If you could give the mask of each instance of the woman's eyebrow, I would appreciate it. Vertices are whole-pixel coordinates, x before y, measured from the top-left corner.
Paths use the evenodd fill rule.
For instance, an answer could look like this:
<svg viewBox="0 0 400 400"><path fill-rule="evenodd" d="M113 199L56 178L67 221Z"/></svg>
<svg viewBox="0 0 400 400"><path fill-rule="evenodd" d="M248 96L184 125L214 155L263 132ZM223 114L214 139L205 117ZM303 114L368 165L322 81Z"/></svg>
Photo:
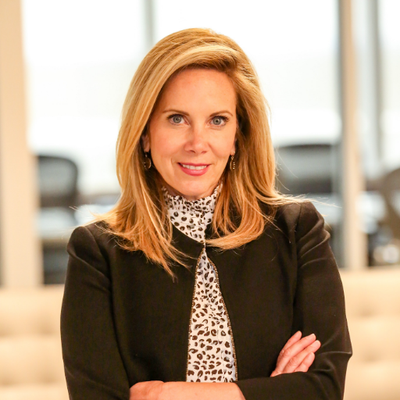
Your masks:
<svg viewBox="0 0 400 400"><path fill-rule="evenodd" d="M187 116L190 114L186 112L181 110L175 109L167 109L163 111L162 110L162 114L172 112L180 114ZM212 113L211 116L213 116L223 114L228 114L232 116L233 118L233 114L230 111L226 110L223 110Z"/></svg>
<svg viewBox="0 0 400 400"><path fill-rule="evenodd" d="M181 110L175 109L167 109L163 111L162 110L162 114L172 112L188 116L190 114L186 112Z"/></svg>
<svg viewBox="0 0 400 400"><path fill-rule="evenodd" d="M210 115L213 116L221 114L228 114L232 116L233 118L233 114L230 111L226 110L223 110L216 112Z"/></svg>

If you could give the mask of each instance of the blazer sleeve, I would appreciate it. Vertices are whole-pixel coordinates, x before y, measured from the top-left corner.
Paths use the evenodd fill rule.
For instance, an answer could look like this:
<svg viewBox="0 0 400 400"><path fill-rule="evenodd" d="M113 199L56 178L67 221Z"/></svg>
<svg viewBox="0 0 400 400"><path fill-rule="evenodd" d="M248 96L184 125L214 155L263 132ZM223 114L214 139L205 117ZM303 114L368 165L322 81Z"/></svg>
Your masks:
<svg viewBox="0 0 400 400"><path fill-rule="evenodd" d="M316 210L312 203L302 203L295 231L297 258L297 281L295 297L293 307L293 332L300 330L305 334L315 333L317 338L321 341L321 347L316 354L315 361L307 373L297 372L289 374L283 374L275 377L248 379L237 382L246 400L311 400L338 400L343 398L345 377L347 364L352 352L345 313L344 295L340 277L335 260L328 242L329 235L324 228L324 221L322 217Z"/></svg>
<svg viewBox="0 0 400 400"><path fill-rule="evenodd" d="M75 400L129 400L129 385L127 376L119 351L114 327L109 267L89 227L79 227L72 234L68 247L69 261L61 314L61 331L63 358L66 378L70 399Z"/></svg>

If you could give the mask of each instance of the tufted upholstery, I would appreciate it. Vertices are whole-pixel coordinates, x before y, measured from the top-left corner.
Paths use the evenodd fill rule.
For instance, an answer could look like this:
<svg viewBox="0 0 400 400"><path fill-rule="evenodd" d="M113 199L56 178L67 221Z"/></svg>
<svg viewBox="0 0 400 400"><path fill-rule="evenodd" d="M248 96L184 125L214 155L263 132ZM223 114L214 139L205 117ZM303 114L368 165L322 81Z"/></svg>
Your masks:
<svg viewBox="0 0 400 400"><path fill-rule="evenodd" d="M59 318L63 287L55 285L34 289L0 289L0 400L68 400L63 370L59 334ZM400 269L382 270L378 269L359 272L341 271L346 297L347 313L354 352L354 356L350 361L346 386L345 400L400 400Z"/></svg>
<svg viewBox="0 0 400 400"><path fill-rule="evenodd" d="M400 269L377 269L358 272L341 272L342 278L345 290L347 314L354 354L350 362L347 377L345 395L345 400L400 400Z"/></svg>
<svg viewBox="0 0 400 400"><path fill-rule="evenodd" d="M32 289L0 289L0 400L68 400L68 395L66 389L62 362L59 329L60 309L63 290L63 285Z"/></svg>

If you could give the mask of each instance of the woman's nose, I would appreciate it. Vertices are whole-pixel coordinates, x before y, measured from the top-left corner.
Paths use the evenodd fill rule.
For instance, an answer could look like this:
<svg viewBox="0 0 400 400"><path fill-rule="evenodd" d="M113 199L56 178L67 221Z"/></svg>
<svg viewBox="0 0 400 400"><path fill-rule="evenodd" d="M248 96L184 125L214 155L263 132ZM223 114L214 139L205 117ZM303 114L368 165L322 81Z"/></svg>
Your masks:
<svg viewBox="0 0 400 400"><path fill-rule="evenodd" d="M193 126L188 130L187 140L185 144L185 150L197 153L201 153L206 151L208 147L206 128L201 126Z"/></svg>

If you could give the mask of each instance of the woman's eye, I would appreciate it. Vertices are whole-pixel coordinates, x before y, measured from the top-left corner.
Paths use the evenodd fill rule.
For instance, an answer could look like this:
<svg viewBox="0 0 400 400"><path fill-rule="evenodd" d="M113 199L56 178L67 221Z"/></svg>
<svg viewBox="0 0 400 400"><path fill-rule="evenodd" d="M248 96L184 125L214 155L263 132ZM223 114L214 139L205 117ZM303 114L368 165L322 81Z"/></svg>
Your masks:
<svg viewBox="0 0 400 400"><path fill-rule="evenodd" d="M217 116L213 117L212 121L213 125L220 126L221 126L225 125L226 121L227 118L220 116Z"/></svg>
<svg viewBox="0 0 400 400"><path fill-rule="evenodd" d="M184 120L182 116L180 115L171 115L173 116L169 117L170 121L175 124L180 124L185 121Z"/></svg>

